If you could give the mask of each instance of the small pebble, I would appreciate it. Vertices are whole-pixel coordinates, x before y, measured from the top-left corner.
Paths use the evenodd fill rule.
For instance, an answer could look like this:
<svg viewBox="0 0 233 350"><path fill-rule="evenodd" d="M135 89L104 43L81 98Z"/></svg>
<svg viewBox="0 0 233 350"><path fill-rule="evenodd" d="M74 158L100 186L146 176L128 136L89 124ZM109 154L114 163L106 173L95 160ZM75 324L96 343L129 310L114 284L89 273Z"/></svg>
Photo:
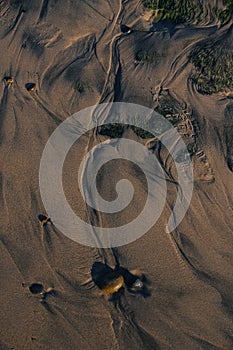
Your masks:
<svg viewBox="0 0 233 350"><path fill-rule="evenodd" d="M123 24L120 26L121 31L124 33L130 33L131 32L131 28Z"/></svg>
<svg viewBox="0 0 233 350"><path fill-rule="evenodd" d="M27 91L32 92L30 91L35 91L36 88L36 84L34 83L27 83L26 82L25 87L27 90Z"/></svg>
<svg viewBox="0 0 233 350"><path fill-rule="evenodd" d="M42 226L44 226L49 222L51 222L51 219L48 217L42 214L40 214L39 213L38 218Z"/></svg>
<svg viewBox="0 0 233 350"><path fill-rule="evenodd" d="M32 283L29 287L30 292L33 294L40 294L44 292L44 288L42 284L38 283Z"/></svg>

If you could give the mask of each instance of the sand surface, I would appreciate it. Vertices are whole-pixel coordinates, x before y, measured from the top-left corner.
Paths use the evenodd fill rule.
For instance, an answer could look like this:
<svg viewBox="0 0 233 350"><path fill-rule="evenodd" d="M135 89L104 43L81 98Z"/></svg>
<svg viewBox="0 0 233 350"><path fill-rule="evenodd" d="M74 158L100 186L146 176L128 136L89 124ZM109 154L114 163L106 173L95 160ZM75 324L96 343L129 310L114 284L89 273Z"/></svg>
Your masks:
<svg viewBox="0 0 233 350"><path fill-rule="evenodd" d="M233 113L232 92L209 95L200 95L190 78L194 67L187 61L191 48L222 38L223 42L233 35L231 23L221 28L216 22L195 26L155 29L138 1L101 0L75 1L50 0L20 1L1 0L0 5L0 75L2 81L0 91L0 273L0 349L31 350L35 349L52 350L81 349L109 350L231 350L233 346L233 233L232 219L233 199L232 165L233 161ZM194 126L186 138L187 144L194 144L195 150L192 159L194 170L194 191L189 209L180 225L168 235L165 229L177 195L176 170L165 149L160 150L160 159L165 171L168 193L163 211L155 225L139 239L122 247L103 249L82 245L69 239L50 223L42 227L38 219L39 214L47 214L41 199L39 184L39 169L42 152L49 137L61 122L82 109L99 103L120 101L134 103L151 108L171 104L178 114L186 110ZM94 211L84 203L78 184L78 168L84 156L107 137L95 132L85 135L71 148L64 165L64 191L71 207L84 220L104 227L122 225L133 220L142 210L147 198L147 185L142 171L130 161L118 160L108 162L98 176L98 191L106 201L116 200L115 186L120 179L126 178L133 184L134 192L132 200L125 210L117 214L101 213ZM137 268L145 274L147 294L133 293L126 287L112 300L103 295L92 279L91 270L98 262L113 268L118 264L129 271ZM30 292L28 287L33 283L42 283L45 289L52 288L56 291L41 301L41 296ZM145 51L158 56L154 62L142 62L137 54ZM128 128L123 136L142 144L146 143ZM103 156L94 149L88 161L95 165ZM121 22L133 28L132 33L122 33L120 29ZM84 191L89 181L84 168L81 181ZM30 82L36 85L31 91L26 90ZM157 149L152 149L150 155L159 153ZM3 77L13 77L13 82L8 80Z"/></svg>

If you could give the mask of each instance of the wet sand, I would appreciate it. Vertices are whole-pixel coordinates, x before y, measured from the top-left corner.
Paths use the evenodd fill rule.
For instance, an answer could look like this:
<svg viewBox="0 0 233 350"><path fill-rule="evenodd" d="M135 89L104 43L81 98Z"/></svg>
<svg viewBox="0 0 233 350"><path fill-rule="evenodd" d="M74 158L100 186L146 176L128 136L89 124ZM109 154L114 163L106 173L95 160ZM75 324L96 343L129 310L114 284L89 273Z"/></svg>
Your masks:
<svg viewBox="0 0 233 350"><path fill-rule="evenodd" d="M0 2L0 75L2 80L0 92L0 218L1 224L0 247L0 282L1 290L0 349L30 350L35 349L52 350L79 349L160 350L229 350L233 348L233 304L232 287L233 283L232 170L233 106L230 92L202 96L190 78L194 69L187 56L196 45L204 45L210 41L225 40L232 37L231 23L223 27L214 22L196 26L181 26L172 30L166 27L156 31L138 1L76 1L4 1ZM178 117L185 113L185 125L193 125L187 128L186 142L193 147L194 189L189 210L180 225L170 234L166 233L165 227L172 210L177 193L176 171L165 149L161 150L160 157L166 173L168 195L162 214L156 224L140 239L121 247L104 249L85 246L68 239L52 223L42 226L37 218L39 214L47 215L41 199L39 184L39 166L45 144L56 127L74 113L99 102L133 102L151 108L164 108L170 103ZM130 162L108 163L98 178L98 190L105 200L114 200L116 195L114 187L119 179L126 178L134 184L134 197L127 209L112 217L91 210L83 201L77 182L78 167L86 153L107 137L94 132L86 135L71 149L64 166L64 191L73 210L82 218L97 225L123 224L134 219L145 203L147 186L142 172ZM112 300L106 297L92 279L91 269L95 263L107 264L112 270L117 264L129 271L139 269L146 277L147 294L133 293L127 286ZM45 296L31 293L29 288L32 283L41 283L45 291L52 287L55 292ZM132 130L125 130L125 136L145 144ZM119 26L123 23L134 29L129 33L122 33ZM155 60L141 59L144 52L149 52Z"/></svg>

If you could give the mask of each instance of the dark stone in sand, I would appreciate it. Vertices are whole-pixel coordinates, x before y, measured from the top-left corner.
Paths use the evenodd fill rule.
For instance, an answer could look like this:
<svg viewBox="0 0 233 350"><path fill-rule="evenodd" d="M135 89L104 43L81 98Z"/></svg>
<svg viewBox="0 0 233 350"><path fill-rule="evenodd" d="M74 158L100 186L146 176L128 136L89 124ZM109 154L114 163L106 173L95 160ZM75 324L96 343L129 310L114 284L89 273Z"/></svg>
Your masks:
<svg viewBox="0 0 233 350"><path fill-rule="evenodd" d="M120 28L123 33L127 33L127 32L131 31L131 28L123 24L120 26Z"/></svg>
<svg viewBox="0 0 233 350"><path fill-rule="evenodd" d="M35 89L36 85L35 83L27 83L26 82L25 87L28 91L33 91Z"/></svg>
<svg viewBox="0 0 233 350"><path fill-rule="evenodd" d="M43 285L39 283L34 283L30 285L29 288L30 292L33 294L38 294L43 293L44 289Z"/></svg>
<svg viewBox="0 0 233 350"><path fill-rule="evenodd" d="M38 217L39 221L41 221L41 222L47 219L47 216L43 215L44 214L39 214Z"/></svg>
<svg viewBox="0 0 233 350"><path fill-rule="evenodd" d="M124 281L123 277L118 269L113 269L107 265L99 262L93 264L91 272L93 282L104 292L107 293L113 293L117 291L123 286L124 282Z"/></svg>

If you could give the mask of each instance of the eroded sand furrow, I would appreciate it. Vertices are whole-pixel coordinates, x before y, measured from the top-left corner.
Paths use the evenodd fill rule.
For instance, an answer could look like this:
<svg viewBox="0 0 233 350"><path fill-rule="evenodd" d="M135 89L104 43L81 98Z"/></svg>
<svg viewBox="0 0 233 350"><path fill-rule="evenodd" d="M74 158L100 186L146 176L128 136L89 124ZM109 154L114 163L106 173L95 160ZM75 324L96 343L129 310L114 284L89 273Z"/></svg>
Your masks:
<svg viewBox="0 0 233 350"><path fill-rule="evenodd" d="M40 13L38 18L38 22L44 19L44 16L45 18L48 10L49 0L41 0L41 6Z"/></svg>
<svg viewBox="0 0 233 350"><path fill-rule="evenodd" d="M114 93L115 76L119 67L119 60L117 46L118 42L122 35L121 33L115 35L112 39L110 43L109 60L104 87L99 100L99 103L108 102L113 101Z"/></svg>
<svg viewBox="0 0 233 350"><path fill-rule="evenodd" d="M0 18L2 18L8 13L10 9L6 2L7 1L1 1L0 8Z"/></svg>
<svg viewBox="0 0 233 350"><path fill-rule="evenodd" d="M24 15L25 11L23 10L23 6L20 6L20 7L17 14L16 13L15 18L9 29L6 31L4 36L6 36L10 34L12 35L11 42L14 39L15 35L23 15ZM4 14L5 16L5 13Z"/></svg>
<svg viewBox="0 0 233 350"><path fill-rule="evenodd" d="M10 43L9 46L12 43L16 35L18 28L20 25L23 17L25 13L25 10L22 8L20 8L19 12L12 27L11 27L9 31L6 35L12 34L11 35Z"/></svg>
<svg viewBox="0 0 233 350"><path fill-rule="evenodd" d="M95 35L92 34L78 40L74 43L67 47L58 54L55 58L50 66L46 68L46 70L41 77L41 86L44 91L49 95L49 91L58 78L73 64L77 61L84 59L88 61L93 53L93 47L95 44Z"/></svg>
<svg viewBox="0 0 233 350"><path fill-rule="evenodd" d="M185 69L189 63L188 59L188 55L192 50L194 48L198 45L204 44L206 39L203 39L205 40L199 38L194 41L182 50L174 60L173 60L168 72L161 83L162 86L167 87L175 80L178 78L178 77Z"/></svg>
<svg viewBox="0 0 233 350"><path fill-rule="evenodd" d="M128 303L125 297L123 295L120 299L115 302L115 312L113 309L111 313L112 321L112 328L119 345L119 349L126 349L129 342L133 348L138 350L142 349L149 350L149 349L154 350L159 350L160 348L155 340L143 331L136 323L133 318L133 314L129 307Z"/></svg>
<svg viewBox="0 0 233 350"><path fill-rule="evenodd" d="M3 94L1 98L0 107L1 114L0 123L0 145L3 141L3 137L4 123L6 117L7 109L6 111L7 106L8 96L8 89L6 86L3 91Z"/></svg>
<svg viewBox="0 0 233 350"><path fill-rule="evenodd" d="M56 124L57 126L61 123L62 119L63 119L61 115L60 116L56 110L56 112L51 109L51 105L45 100L40 97L37 93L33 95L34 100L38 103L38 104L46 113Z"/></svg>
<svg viewBox="0 0 233 350"><path fill-rule="evenodd" d="M114 92L115 76L116 76L119 65L118 57L117 46L118 41L122 35L123 34L117 34L115 38L112 39L110 46L110 54L109 67L107 73L107 77L105 81L104 87L99 100L99 103L101 103L113 101L114 96Z"/></svg>

